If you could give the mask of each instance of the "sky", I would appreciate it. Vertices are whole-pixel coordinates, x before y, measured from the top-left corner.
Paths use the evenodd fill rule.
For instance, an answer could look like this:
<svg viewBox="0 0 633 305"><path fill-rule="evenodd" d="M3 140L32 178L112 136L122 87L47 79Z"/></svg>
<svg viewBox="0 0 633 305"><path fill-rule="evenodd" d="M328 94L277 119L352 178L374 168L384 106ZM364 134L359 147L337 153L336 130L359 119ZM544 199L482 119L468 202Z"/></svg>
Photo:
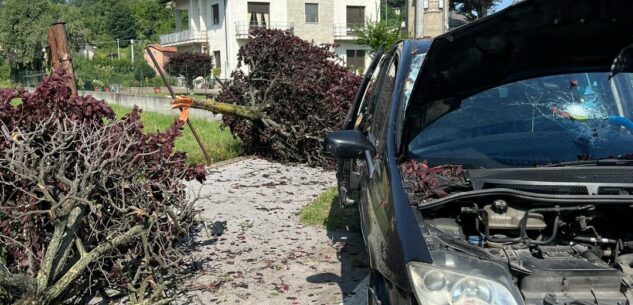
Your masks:
<svg viewBox="0 0 633 305"><path fill-rule="evenodd" d="M495 7L495 11L498 11L504 8L505 8L511 4L512 4L513 0L501 0L501 2Z"/></svg>

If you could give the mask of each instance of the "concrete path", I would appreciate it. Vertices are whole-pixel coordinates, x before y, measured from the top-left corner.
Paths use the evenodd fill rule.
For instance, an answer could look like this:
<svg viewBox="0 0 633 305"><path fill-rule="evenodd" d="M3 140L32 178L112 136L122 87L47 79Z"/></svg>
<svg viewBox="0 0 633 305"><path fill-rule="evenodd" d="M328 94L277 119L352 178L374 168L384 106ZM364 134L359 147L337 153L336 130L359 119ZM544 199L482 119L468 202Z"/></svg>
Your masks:
<svg viewBox="0 0 633 305"><path fill-rule="evenodd" d="M308 227L299 224L298 211L335 183L334 173L303 166L288 166L257 159L248 159L210 169L207 182L199 191L201 196L209 196L197 203L208 223L225 220L227 229L220 237L213 237L205 229L196 237L197 247L192 256L202 262L200 275L186 285L191 291L191 303L198 304L366 304L367 267L366 256L359 233L328 231L322 228Z"/></svg>

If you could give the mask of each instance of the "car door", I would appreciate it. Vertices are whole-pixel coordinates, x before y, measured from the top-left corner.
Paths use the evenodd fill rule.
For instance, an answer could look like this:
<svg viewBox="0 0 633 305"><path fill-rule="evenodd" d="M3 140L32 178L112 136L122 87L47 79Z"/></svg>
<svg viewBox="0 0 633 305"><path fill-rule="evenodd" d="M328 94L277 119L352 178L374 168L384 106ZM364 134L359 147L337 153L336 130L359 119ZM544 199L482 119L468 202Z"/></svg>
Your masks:
<svg viewBox="0 0 633 305"><path fill-rule="evenodd" d="M343 125L343 130L349 130L358 129L359 122L359 115L361 120L366 111L366 106L374 94L375 85L378 78L379 70L379 65L384 53L383 48L380 48L375 55L366 72L353 104L347 116ZM337 175L339 196L342 206L349 206L355 204L358 197L359 176L354 160L347 159L339 161Z"/></svg>
<svg viewBox="0 0 633 305"><path fill-rule="evenodd" d="M361 214L361 224L371 261L378 264L383 260L373 260L372 255L382 252L387 236L383 233L389 231L389 221L385 210L389 208L387 199L390 191L389 180L385 173L386 134L388 129L388 117L391 106L398 66L398 56L394 53L390 53L383 59L373 98L369 100L366 118L362 123L361 129L376 149L370 164L365 164L364 160L357 160L358 172L361 177L360 188L361 197L359 207Z"/></svg>

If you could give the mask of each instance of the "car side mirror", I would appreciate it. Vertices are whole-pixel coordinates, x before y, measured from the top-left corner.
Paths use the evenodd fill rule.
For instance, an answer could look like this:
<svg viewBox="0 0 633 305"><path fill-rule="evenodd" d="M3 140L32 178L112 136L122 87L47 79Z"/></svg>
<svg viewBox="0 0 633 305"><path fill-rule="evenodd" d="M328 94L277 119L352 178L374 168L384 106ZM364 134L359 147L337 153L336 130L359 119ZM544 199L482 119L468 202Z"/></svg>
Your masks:
<svg viewBox="0 0 633 305"><path fill-rule="evenodd" d="M368 150L372 156L375 150L373 145L360 131L354 130L344 130L330 133L324 138L323 153L327 157L342 159L355 159L364 158Z"/></svg>
<svg viewBox="0 0 633 305"><path fill-rule="evenodd" d="M367 164L367 169L369 177L372 177L374 171L373 156L375 152L375 147L360 131L354 130L343 130L330 133L325 137L323 145L323 152L326 157L341 159L359 159L364 158Z"/></svg>

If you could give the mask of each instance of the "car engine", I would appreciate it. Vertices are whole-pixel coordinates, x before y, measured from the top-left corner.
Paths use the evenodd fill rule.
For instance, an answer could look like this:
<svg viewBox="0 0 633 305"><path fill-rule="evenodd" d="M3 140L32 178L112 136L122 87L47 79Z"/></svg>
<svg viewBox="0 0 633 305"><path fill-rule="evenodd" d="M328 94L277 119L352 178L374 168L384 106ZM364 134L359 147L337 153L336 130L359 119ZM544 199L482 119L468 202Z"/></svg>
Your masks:
<svg viewBox="0 0 633 305"><path fill-rule="evenodd" d="M482 175L476 172L465 173L465 180L471 185L471 190L436 200L420 203L418 207L423 218L422 223L431 235L442 241L435 246L450 248L506 264L527 304L549 305L568 304L602 304L625 305L633 301L631 286L633 281L633 204L621 198L630 198L633 188L608 186L613 188L608 195L600 196L585 195L573 194L566 187L573 184L545 182L536 183L530 175L524 175L518 180L504 179L503 184L492 185L491 172ZM586 187L581 183L572 186ZM539 174L539 169L529 174ZM588 189L598 189L595 184Z"/></svg>

